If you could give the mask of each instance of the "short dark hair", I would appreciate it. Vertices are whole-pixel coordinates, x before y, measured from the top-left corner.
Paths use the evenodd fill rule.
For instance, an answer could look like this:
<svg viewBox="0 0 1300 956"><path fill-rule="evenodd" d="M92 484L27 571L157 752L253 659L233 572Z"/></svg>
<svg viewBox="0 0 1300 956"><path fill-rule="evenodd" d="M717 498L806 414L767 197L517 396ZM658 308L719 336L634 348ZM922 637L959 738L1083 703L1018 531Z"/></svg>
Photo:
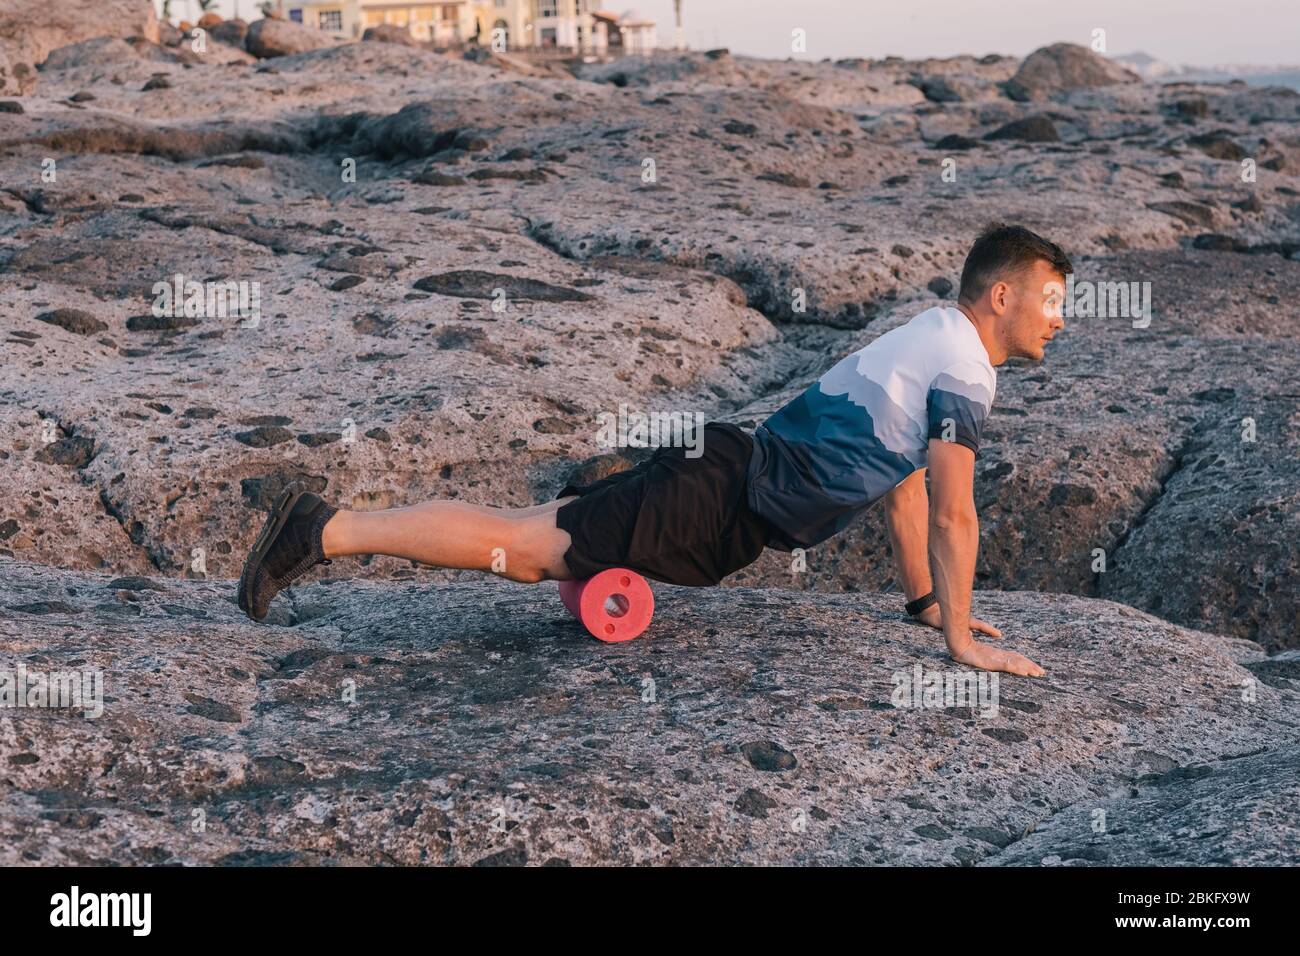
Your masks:
<svg viewBox="0 0 1300 956"><path fill-rule="evenodd" d="M1032 267L1035 262L1043 260L1064 277L1074 270L1070 260L1059 246L1021 226L994 222L985 227L971 248L963 266L958 301L970 302L984 294L1000 277Z"/></svg>

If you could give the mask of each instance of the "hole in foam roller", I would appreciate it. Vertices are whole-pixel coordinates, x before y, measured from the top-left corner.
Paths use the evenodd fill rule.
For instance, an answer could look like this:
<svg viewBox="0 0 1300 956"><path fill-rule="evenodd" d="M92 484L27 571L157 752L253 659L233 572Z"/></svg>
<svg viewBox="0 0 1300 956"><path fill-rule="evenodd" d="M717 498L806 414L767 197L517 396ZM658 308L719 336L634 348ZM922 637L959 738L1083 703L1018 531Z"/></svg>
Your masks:
<svg viewBox="0 0 1300 956"><path fill-rule="evenodd" d="M611 617L619 618L625 615L629 611L630 603L626 596L619 594L614 594L607 597L604 607L605 612Z"/></svg>
<svg viewBox="0 0 1300 956"><path fill-rule="evenodd" d="M631 583L631 579L627 576L621 576L619 580L620 586L626 588L630 587Z"/></svg>
<svg viewBox="0 0 1300 956"><path fill-rule="evenodd" d="M615 628L613 624L606 623L604 626L604 631L607 635L611 635L615 632Z"/></svg>

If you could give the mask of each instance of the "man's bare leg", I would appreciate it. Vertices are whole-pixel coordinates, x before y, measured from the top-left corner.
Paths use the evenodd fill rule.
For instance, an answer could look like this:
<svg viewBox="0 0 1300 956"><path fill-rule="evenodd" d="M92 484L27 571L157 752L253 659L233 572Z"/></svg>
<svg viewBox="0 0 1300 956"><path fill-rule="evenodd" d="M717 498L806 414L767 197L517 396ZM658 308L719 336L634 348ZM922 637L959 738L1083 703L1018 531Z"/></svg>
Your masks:
<svg viewBox="0 0 1300 956"><path fill-rule="evenodd" d="M433 567L487 571L519 582L532 583L544 580L569 580L572 576L563 559L570 544L570 535L556 525L555 512L572 497L527 508L494 508L446 500L431 501L408 507L370 512L338 511L324 527L321 540L325 556L330 559L349 555L380 554L410 559Z"/></svg>

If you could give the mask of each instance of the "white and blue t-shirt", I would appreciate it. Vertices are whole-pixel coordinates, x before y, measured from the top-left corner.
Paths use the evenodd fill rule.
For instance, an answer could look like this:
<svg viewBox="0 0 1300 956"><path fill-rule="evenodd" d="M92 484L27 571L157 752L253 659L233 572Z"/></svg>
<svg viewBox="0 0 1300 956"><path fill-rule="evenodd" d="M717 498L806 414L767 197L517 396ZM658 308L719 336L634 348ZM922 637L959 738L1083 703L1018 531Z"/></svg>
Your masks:
<svg viewBox="0 0 1300 956"><path fill-rule="evenodd" d="M771 543L778 547L810 547L846 528L858 515L917 469L927 465L930 438L956 441L978 452L980 434L996 393L996 374L972 321L957 307L934 307L845 358L756 429L748 476L748 504L781 534Z"/></svg>

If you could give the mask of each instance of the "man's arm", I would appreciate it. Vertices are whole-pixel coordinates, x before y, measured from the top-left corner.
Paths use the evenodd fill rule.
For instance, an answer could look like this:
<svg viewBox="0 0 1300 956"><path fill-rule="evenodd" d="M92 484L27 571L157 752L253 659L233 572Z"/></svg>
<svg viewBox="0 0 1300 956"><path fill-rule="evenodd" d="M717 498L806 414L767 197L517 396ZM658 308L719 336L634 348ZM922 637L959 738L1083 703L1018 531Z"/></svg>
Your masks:
<svg viewBox="0 0 1300 956"><path fill-rule="evenodd" d="M885 497L885 516L897 577L909 602L929 593L932 589L931 574L927 550L928 514L928 498L924 479L925 469L915 471L892 489Z"/></svg>
<svg viewBox="0 0 1300 956"><path fill-rule="evenodd" d="M931 439L929 443L929 467L931 487L929 518L929 554L935 590L941 612L943 633L950 655L954 660L979 668L1028 676L1043 676L1043 669L1022 655L977 642L971 634L971 592L979 542L979 530L973 495L974 451L960 443Z"/></svg>
<svg viewBox="0 0 1300 956"><path fill-rule="evenodd" d="M886 495L884 500L886 525L890 540L896 574L905 594L906 601L910 602L930 593L933 589L928 548L929 500L925 483L926 468L921 468L913 472ZM933 604L914 615L915 620L942 630L941 607ZM999 638L1003 635L998 628L972 617L969 624L972 631Z"/></svg>

